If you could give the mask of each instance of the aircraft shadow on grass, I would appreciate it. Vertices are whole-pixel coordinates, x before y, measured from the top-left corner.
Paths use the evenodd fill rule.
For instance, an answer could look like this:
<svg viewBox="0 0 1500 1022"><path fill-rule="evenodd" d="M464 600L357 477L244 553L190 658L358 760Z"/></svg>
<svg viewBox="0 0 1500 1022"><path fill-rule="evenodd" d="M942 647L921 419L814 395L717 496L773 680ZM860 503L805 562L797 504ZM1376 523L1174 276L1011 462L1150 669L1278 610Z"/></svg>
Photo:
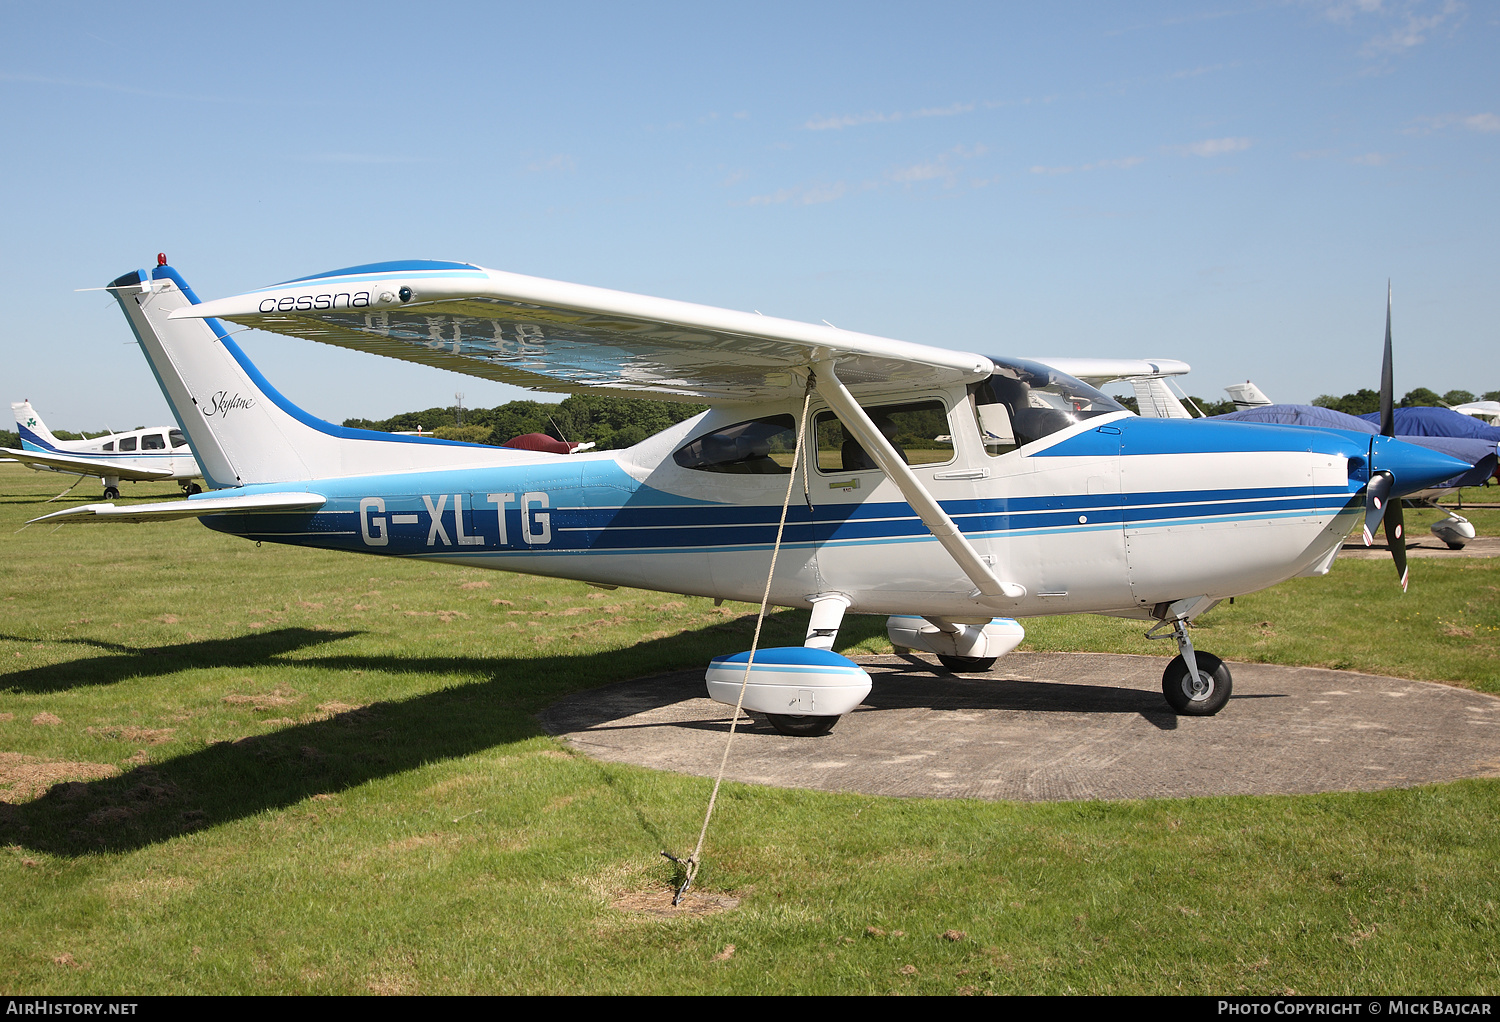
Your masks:
<svg viewBox="0 0 1500 1022"><path fill-rule="evenodd" d="M75 645L99 650L102 655L1 674L0 689L37 694L65 691L86 686L110 685L134 678L157 677L192 669L217 668L254 668L280 656L361 634L357 631L320 630L295 627L255 632L229 638L200 640L160 646L138 646L89 638L41 640L32 636L0 635L0 639L26 643L44 641L50 645Z"/></svg>
<svg viewBox="0 0 1500 1022"><path fill-rule="evenodd" d="M0 842L65 856L134 850L421 767L435 761L458 758L545 733L535 714L544 704L582 686L576 679L613 679L620 670L619 651L506 659L456 657L322 656L319 667L350 671L485 675L489 679L359 708L206 747L104 779L56 784L37 799L19 804L0 803ZM356 634L291 628L240 637L143 650L120 646L113 656L14 673L2 684L41 692L214 666L255 667L278 655ZM1144 706L1149 694L1087 686L962 680L903 671L912 681L903 686L878 685L868 704L879 710L912 704L937 707L1047 708L1077 712L1137 712L1153 721L1171 712ZM724 644L718 633L732 632L742 642L744 627L718 625L638 643L632 661L681 664L683 645ZM662 684L653 701L660 707L682 699L682 685ZM116 644L80 640L83 644L112 650ZM873 622L869 634L877 634L884 622Z"/></svg>

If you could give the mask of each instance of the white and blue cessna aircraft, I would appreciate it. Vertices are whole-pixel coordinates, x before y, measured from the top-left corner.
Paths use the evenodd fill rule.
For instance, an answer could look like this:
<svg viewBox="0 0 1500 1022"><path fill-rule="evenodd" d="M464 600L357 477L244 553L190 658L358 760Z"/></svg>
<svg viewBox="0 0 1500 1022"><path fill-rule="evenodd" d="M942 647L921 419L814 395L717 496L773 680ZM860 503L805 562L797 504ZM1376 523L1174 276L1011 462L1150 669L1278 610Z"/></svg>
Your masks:
<svg viewBox="0 0 1500 1022"><path fill-rule="evenodd" d="M199 518L210 528L256 540L407 557L759 603L783 512L782 546L768 585L772 604L812 609L806 646L721 658L709 670L710 694L724 701L765 713L784 734L823 734L870 691L868 675L831 649L844 613L886 614L893 643L935 654L951 670L983 670L1022 638L1014 617L1089 612L1151 619L1181 650L1164 673L1164 695L1180 714L1212 715L1230 698L1231 674L1219 658L1193 648L1186 625L1217 602L1298 576L1322 575L1361 516L1373 528L1389 499L1455 473L1452 459L1382 437L1294 427L1138 418L1095 389L1040 363L958 352L791 321L495 271L460 262L406 261L350 267L203 304L162 256L156 269L123 274L111 286L204 469L211 492L158 505L88 505L38 519L59 522ZM555 455L347 429L318 420L279 395L230 336L224 320L549 391L605 390L712 404L710 410L624 450ZM1399 541L1399 499L1386 523Z"/></svg>

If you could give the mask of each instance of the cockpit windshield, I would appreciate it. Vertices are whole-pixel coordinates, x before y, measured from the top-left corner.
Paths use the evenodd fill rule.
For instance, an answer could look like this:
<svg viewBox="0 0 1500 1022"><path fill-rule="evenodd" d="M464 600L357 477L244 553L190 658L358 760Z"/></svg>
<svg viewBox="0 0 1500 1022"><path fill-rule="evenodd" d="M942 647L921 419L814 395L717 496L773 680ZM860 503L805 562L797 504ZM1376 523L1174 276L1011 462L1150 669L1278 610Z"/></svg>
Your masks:
<svg viewBox="0 0 1500 1022"><path fill-rule="evenodd" d="M1125 410L1118 402L1090 386L1066 374L1039 363L1013 358L992 358L996 371L985 380L970 386L979 426L988 453L998 455L1047 436L1084 419Z"/></svg>

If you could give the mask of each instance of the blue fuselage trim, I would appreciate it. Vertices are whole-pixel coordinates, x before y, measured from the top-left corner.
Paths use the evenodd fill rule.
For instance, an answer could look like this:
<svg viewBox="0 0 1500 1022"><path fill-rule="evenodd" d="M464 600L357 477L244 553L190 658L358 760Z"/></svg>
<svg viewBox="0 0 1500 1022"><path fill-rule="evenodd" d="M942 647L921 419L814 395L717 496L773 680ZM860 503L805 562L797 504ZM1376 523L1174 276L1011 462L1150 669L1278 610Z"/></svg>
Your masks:
<svg viewBox="0 0 1500 1022"><path fill-rule="evenodd" d="M398 555L546 554L617 554L739 550L769 547L776 539L781 506L716 503L683 498L640 483L610 460L579 461L320 481L312 486L329 499L317 512L207 516L203 520L209 527L250 538ZM1294 518L1330 520L1358 504L1358 487L1300 486L1141 493L986 498L942 501L945 510L973 539L1143 529ZM814 506L794 503L788 510L784 546L864 546L931 541L930 532L904 501ZM245 493L278 491L282 486L243 487Z"/></svg>

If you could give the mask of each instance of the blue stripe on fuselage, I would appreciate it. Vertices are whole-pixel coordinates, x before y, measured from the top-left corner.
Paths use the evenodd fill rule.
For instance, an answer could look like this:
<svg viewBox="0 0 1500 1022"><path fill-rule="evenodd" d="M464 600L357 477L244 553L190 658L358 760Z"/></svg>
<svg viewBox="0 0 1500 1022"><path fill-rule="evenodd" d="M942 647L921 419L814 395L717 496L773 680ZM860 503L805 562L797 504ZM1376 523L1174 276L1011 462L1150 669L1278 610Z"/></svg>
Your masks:
<svg viewBox="0 0 1500 1022"><path fill-rule="evenodd" d="M617 553L697 549L729 550L767 547L774 542L781 509L778 505L735 505L684 498L639 483L610 460L563 459L520 466L328 480L316 485L329 501L316 513L206 516L209 527L246 537L400 555L483 553L500 551L534 553ZM1346 509L1352 498L1348 488L1300 486L1141 493L944 500L943 507L970 537L1019 536L1316 516L1328 518ZM785 545L859 545L928 540L929 532L904 501L788 507ZM505 542L501 544L500 509L488 494L512 494L505 504ZM273 492L285 486L244 486L239 492ZM378 498L384 507L369 504L361 511L361 499ZM536 497L522 509L527 494L545 495L545 505Z"/></svg>

